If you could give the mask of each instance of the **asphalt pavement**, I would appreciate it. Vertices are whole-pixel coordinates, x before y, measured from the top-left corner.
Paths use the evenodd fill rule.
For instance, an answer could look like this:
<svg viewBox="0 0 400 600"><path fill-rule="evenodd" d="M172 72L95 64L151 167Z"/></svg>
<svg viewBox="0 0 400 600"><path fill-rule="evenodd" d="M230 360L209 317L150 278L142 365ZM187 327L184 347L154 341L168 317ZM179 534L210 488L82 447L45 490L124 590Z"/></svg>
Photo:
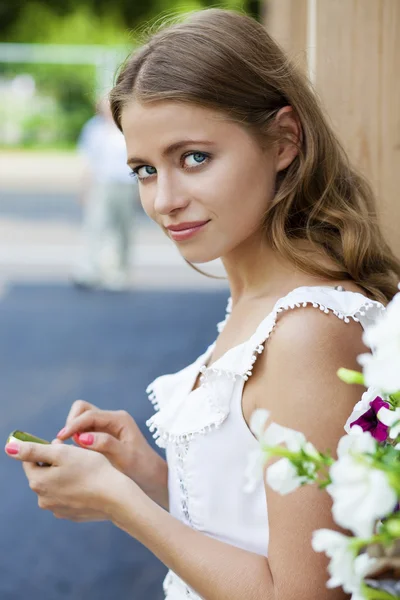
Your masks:
<svg viewBox="0 0 400 600"><path fill-rule="evenodd" d="M145 423L154 410L145 393L146 387L156 376L182 368L203 351L216 336L215 324L225 316L226 292L137 291L118 294L107 292L87 293L65 285L34 283L11 286L0 301L0 370L2 415L0 430L4 442L12 429L20 429L51 440L63 425L71 403L80 397L103 408L129 410L151 442ZM161 583L166 569L147 549L108 523L81 524L55 519L50 512L38 509L36 496L29 488L20 464L4 455L0 462L1 495L0 502L0 600L18 600L23 597L32 600L85 600L89 597L99 600L162 600Z"/></svg>

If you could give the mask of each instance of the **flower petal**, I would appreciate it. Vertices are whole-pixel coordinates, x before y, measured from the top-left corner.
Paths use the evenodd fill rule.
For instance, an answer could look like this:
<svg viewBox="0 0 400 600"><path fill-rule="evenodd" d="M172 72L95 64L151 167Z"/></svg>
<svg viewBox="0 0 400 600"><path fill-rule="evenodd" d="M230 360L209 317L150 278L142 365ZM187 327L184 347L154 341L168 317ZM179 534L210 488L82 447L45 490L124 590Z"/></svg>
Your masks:
<svg viewBox="0 0 400 600"><path fill-rule="evenodd" d="M260 439L265 429L266 423L270 415L269 411L265 409L256 409L251 416L249 425L251 430L258 439Z"/></svg>
<svg viewBox="0 0 400 600"><path fill-rule="evenodd" d="M285 495L297 489L302 483L302 479L298 476L296 468L292 464L287 458L282 458L268 468L266 474L266 481L271 488L282 495Z"/></svg>

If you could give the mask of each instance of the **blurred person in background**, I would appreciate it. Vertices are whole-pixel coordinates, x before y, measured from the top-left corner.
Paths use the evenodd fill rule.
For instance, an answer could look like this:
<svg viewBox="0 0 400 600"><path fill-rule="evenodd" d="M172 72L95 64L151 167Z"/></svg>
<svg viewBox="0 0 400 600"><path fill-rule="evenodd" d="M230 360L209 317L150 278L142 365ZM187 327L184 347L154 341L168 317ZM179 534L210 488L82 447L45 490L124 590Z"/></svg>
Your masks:
<svg viewBox="0 0 400 600"><path fill-rule="evenodd" d="M83 208L83 223L84 251L81 261L72 277L75 285L85 288L121 291L127 289L129 278L131 236L135 210L139 197L137 182L130 175L130 171L126 163L126 147L123 135L113 123L108 97L103 97L98 101L96 114L83 126L78 142L78 148L85 162L80 201Z"/></svg>

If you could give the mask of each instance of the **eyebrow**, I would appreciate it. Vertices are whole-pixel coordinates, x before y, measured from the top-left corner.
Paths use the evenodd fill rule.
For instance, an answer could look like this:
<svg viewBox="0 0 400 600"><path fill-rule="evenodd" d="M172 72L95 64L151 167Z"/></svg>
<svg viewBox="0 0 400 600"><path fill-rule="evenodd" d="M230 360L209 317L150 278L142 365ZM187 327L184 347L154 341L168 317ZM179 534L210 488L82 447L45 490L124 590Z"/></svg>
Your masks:
<svg viewBox="0 0 400 600"><path fill-rule="evenodd" d="M162 155L167 156L186 146L198 144L210 146L215 144L214 142L202 140L192 140L188 139L190 140L185 140L179 141L169 145L163 150ZM127 165L136 164L146 164L149 162L144 159L137 157L129 157L127 161Z"/></svg>

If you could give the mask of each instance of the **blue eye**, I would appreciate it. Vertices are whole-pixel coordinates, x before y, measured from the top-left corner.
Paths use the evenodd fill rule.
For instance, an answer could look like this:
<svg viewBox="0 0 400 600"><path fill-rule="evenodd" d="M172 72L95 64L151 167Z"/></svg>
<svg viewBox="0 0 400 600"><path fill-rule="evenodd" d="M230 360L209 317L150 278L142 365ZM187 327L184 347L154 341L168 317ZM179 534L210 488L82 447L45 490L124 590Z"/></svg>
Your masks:
<svg viewBox="0 0 400 600"><path fill-rule="evenodd" d="M151 166L147 165L142 165L132 170L131 175L132 177L136 177L137 179L142 180L146 179L153 175L157 172L155 168Z"/></svg>
<svg viewBox="0 0 400 600"><path fill-rule="evenodd" d="M191 168L195 168L203 164L209 159L209 155L205 153L199 152L193 152L186 154L184 157L184 166L189 169Z"/></svg>
<svg viewBox="0 0 400 600"><path fill-rule="evenodd" d="M206 153L200 152L190 152L183 156L183 167L188 170L193 169L202 165L206 163L210 159L210 155ZM148 165L142 165L132 169L130 175L138 180L142 181L151 177L157 173L157 169L155 167Z"/></svg>

